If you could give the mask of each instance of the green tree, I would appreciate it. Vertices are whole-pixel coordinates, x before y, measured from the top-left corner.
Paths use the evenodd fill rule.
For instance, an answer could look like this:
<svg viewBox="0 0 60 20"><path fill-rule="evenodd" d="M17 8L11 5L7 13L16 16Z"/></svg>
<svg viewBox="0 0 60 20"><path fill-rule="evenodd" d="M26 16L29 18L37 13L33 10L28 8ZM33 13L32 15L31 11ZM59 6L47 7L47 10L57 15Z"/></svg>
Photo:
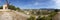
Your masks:
<svg viewBox="0 0 60 20"><path fill-rule="evenodd" d="M3 6L0 6L0 9L3 9Z"/></svg>
<svg viewBox="0 0 60 20"><path fill-rule="evenodd" d="M53 10L56 12L58 12L58 9Z"/></svg>
<svg viewBox="0 0 60 20"><path fill-rule="evenodd" d="M16 7L12 5L9 5L8 9L15 10L16 10Z"/></svg>

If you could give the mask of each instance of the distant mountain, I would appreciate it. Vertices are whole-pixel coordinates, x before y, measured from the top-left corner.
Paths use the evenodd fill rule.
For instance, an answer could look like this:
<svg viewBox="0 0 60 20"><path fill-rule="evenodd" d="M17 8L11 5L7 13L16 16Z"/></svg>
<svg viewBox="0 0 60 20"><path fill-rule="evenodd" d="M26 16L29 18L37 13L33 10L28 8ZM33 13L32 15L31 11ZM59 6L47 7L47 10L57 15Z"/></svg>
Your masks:
<svg viewBox="0 0 60 20"><path fill-rule="evenodd" d="M31 10L57 10L53 8L42 8L38 9L22 9L26 11ZM60 10L60 9L56 9L59 10Z"/></svg>

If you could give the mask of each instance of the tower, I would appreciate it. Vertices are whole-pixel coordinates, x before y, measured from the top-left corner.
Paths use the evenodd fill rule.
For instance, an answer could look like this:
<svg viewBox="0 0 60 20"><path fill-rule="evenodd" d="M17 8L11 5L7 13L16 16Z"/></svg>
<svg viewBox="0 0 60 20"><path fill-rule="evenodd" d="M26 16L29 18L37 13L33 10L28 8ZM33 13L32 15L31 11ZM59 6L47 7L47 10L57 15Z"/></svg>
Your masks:
<svg viewBox="0 0 60 20"><path fill-rule="evenodd" d="M3 10L4 10L8 9L9 3L8 5L8 0L6 0L5 4L3 6Z"/></svg>

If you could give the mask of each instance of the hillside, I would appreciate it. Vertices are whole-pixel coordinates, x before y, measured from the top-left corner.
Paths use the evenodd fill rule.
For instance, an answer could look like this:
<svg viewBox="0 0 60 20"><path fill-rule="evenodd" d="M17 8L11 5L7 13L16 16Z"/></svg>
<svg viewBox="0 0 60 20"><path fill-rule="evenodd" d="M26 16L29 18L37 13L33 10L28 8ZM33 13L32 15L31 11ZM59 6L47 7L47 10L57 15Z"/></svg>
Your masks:
<svg viewBox="0 0 60 20"><path fill-rule="evenodd" d="M20 12L16 11L15 11L9 10L11 11L0 11L0 20L27 20L28 16L29 15L26 15Z"/></svg>

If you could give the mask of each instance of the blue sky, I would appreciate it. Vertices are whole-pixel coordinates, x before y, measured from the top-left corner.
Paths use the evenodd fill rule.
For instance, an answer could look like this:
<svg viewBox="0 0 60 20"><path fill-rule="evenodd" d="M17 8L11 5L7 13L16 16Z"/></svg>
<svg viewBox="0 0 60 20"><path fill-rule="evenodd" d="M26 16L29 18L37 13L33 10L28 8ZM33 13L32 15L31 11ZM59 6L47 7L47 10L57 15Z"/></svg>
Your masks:
<svg viewBox="0 0 60 20"><path fill-rule="evenodd" d="M23 9L35 9L46 8L51 8L60 9L59 6L60 8L59 4L60 6L60 0L9 0L10 4L20 8ZM5 2L5 0L0 0L0 6L2 6Z"/></svg>

